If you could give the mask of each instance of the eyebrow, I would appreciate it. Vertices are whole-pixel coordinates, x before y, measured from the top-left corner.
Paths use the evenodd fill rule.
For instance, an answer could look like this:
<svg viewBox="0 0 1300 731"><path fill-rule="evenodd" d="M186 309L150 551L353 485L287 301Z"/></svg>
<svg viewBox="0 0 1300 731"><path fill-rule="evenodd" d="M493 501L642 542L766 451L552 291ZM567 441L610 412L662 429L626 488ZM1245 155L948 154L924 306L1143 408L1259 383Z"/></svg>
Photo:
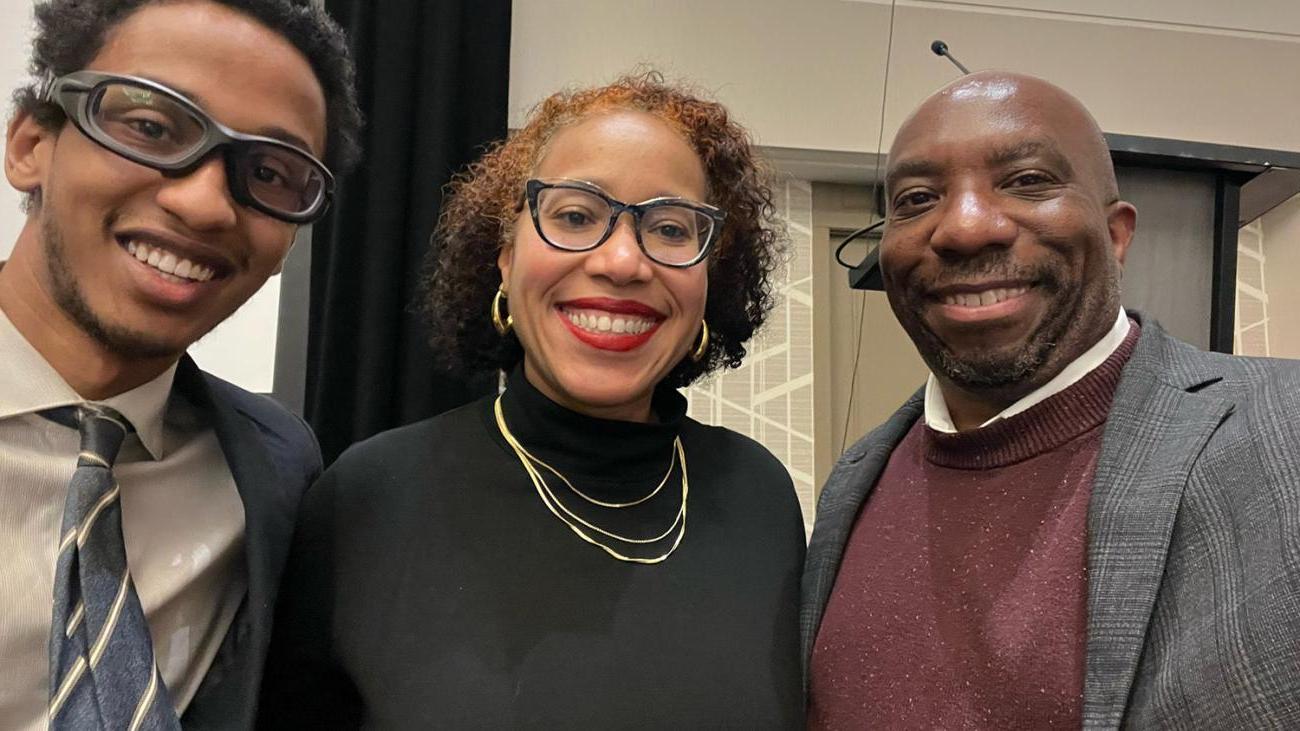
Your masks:
<svg viewBox="0 0 1300 731"><path fill-rule="evenodd" d="M1006 147L994 148L985 155L985 162L991 167L1001 167L1032 158L1038 158L1043 159L1067 177L1073 177L1074 170L1067 157L1062 153L1057 145L1045 140L1030 139Z"/></svg>

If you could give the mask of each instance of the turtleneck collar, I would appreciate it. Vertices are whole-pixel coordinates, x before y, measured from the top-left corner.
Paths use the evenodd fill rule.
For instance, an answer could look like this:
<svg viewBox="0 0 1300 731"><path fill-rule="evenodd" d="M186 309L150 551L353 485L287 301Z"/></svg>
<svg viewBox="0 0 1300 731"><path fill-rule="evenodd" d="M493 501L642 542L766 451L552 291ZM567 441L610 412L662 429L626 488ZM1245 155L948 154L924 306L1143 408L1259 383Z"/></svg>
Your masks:
<svg viewBox="0 0 1300 731"><path fill-rule="evenodd" d="M531 453L570 477L580 476L585 479L628 484L661 480L673 456L673 441L680 431L687 407L686 399L674 389L664 387L656 388L651 407L658 421L650 424L597 418L578 413L555 403L535 388L526 378L521 365L513 369L507 377L502 407L507 426L517 440Z"/></svg>
<svg viewBox="0 0 1300 731"><path fill-rule="evenodd" d="M1007 466L1059 448L1105 423L1123 369L1135 347L1140 331L1137 323L1132 323L1129 331L1118 348L1099 366L1068 388L1021 412L977 429L953 433L945 433L926 426L924 430L923 447L926 458L934 464L959 469L986 469Z"/></svg>

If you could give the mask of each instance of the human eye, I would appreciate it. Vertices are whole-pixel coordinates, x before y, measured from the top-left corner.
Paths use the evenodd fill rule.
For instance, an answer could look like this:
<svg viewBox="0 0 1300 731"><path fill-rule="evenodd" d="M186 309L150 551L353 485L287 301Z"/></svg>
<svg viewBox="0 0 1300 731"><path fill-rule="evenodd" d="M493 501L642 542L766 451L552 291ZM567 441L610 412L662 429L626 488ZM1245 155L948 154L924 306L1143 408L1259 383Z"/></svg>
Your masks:
<svg viewBox="0 0 1300 731"><path fill-rule="evenodd" d="M116 136L141 143L154 145L173 141L176 136L175 126L165 116L145 110L139 110L119 115L116 119L110 120L118 130Z"/></svg>
<svg viewBox="0 0 1300 731"><path fill-rule="evenodd" d="M581 230L595 225L596 218L591 210L579 205L572 204L553 209L547 216L553 224L569 230Z"/></svg>
<svg viewBox="0 0 1300 731"><path fill-rule="evenodd" d="M920 214L932 207L937 200L937 196L932 191L921 188L910 188L901 192L893 199L892 210L895 217L904 218Z"/></svg>
<svg viewBox="0 0 1300 731"><path fill-rule="evenodd" d="M144 118L127 119L125 123L134 131L142 137L156 141L162 140L170 134L169 128L163 123L156 120Z"/></svg>
<svg viewBox="0 0 1300 731"><path fill-rule="evenodd" d="M250 171L253 178L260 183L285 187L289 185L288 170L276 159L263 159L255 162Z"/></svg>
<svg viewBox="0 0 1300 731"><path fill-rule="evenodd" d="M1015 173L1006 180L1004 187L1014 190L1027 191L1034 191L1048 188L1057 184L1057 179L1048 173L1038 170L1028 170Z"/></svg>
<svg viewBox="0 0 1300 731"><path fill-rule="evenodd" d="M671 245L682 245L694 243L698 237L697 232L699 228L696 222L699 215L693 210L671 206L665 206L648 210L643 224L645 232L659 241Z"/></svg>

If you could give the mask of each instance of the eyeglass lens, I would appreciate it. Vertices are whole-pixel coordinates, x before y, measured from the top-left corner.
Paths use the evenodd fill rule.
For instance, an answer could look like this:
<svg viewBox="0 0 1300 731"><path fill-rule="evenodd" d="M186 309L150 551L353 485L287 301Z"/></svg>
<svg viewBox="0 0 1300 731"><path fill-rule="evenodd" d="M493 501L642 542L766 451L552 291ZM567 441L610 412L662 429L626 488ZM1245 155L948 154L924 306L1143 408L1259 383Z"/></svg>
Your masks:
<svg viewBox="0 0 1300 731"><path fill-rule="evenodd" d="M113 141L140 156L164 166L177 163L206 143L208 123L178 101L156 90L122 82L102 85L91 105L91 122ZM248 142L234 145L235 166L249 194L266 207L291 214L305 213L317 203L325 186L324 176L312 161L290 149L266 143Z"/></svg>
<svg viewBox="0 0 1300 731"><path fill-rule="evenodd" d="M592 247L603 237L610 226L613 209L605 199L593 192L577 188L556 187L539 190L537 197L538 218L543 236L553 245L562 248L580 250ZM639 234L646 253L654 260L668 264L680 264L693 261L710 238L714 222L712 218L689 207L668 204L654 206L645 210L640 221Z"/></svg>

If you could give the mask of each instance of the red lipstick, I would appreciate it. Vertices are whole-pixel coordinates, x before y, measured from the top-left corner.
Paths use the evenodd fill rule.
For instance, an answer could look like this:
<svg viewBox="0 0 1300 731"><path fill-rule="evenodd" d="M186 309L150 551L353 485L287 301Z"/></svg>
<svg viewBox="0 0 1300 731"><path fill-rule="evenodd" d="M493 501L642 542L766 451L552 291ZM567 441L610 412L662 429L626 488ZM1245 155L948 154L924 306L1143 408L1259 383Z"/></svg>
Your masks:
<svg viewBox="0 0 1300 731"><path fill-rule="evenodd" d="M666 316L650 306L631 300L604 298L581 298L560 303L556 308L556 313L560 320L579 341L597 349L616 352L626 352L636 349L651 339ZM637 333L597 332L583 328L570 319L569 312L578 310L594 310L614 316L625 315L652 321L652 325L643 332Z"/></svg>

